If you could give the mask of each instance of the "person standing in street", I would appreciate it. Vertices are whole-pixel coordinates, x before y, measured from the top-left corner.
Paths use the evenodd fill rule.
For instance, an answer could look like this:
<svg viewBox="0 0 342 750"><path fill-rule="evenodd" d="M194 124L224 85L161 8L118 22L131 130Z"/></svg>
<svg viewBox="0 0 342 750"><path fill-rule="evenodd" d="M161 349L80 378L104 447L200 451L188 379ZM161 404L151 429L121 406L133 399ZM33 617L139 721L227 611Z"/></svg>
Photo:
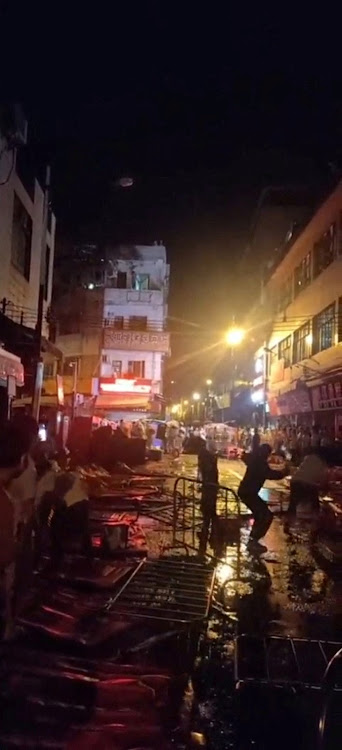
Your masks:
<svg viewBox="0 0 342 750"><path fill-rule="evenodd" d="M16 534L17 525L16 512L16 504L12 501L9 490L10 483L14 478L19 477L25 468L25 461L28 448L27 440L21 431L12 424L8 423L0 428L0 585L2 610L0 614L1 626L1 632L0 636L6 640L12 636L14 612L13 610L15 581L15 569L17 549Z"/></svg>
<svg viewBox="0 0 342 750"><path fill-rule="evenodd" d="M239 496L242 501L252 512L254 519L254 524L250 536L248 545L250 550L259 553L268 550L265 546L261 544L259 540L266 534L273 520L273 515L266 504L259 495L259 492L266 480L278 480L287 475L287 469L279 470L271 469L268 462L272 450L269 444L264 443L259 448L257 452L253 452L242 457L247 467L245 474L240 484L238 492Z"/></svg>
<svg viewBox="0 0 342 750"><path fill-rule="evenodd" d="M212 538L214 537L216 528L217 514L216 508L219 477L218 468L218 459L215 450L215 443L213 440L207 447L204 443L199 451L198 458L198 472L202 481L201 502L201 509L203 517L203 526L200 535L200 553L204 555L207 544L210 530Z"/></svg>
<svg viewBox="0 0 342 750"><path fill-rule="evenodd" d="M254 431L252 438L252 453L256 454L258 452L260 445L260 436L259 432L257 428L255 428Z"/></svg>

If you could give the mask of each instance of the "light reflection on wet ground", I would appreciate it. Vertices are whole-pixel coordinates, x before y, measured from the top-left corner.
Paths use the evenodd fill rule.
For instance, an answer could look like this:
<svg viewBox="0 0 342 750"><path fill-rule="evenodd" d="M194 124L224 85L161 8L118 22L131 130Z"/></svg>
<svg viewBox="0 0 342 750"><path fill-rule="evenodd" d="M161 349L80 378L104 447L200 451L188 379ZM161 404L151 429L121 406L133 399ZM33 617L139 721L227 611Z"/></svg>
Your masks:
<svg viewBox="0 0 342 750"><path fill-rule="evenodd" d="M220 750L224 748L269 748L267 744L251 740L251 744L236 745L235 728L235 683L233 667L234 651L234 635L244 633L263 636L273 635L330 640L341 640L342 627L342 580L330 570L320 566L310 547L310 536L306 527L299 524L296 536L288 536L284 533L282 516L279 512L283 503L285 508L288 494L284 483L268 484L262 495L275 513L274 521L264 541L269 551L260 557L251 557L247 547L250 523L247 518L242 525L239 543L230 543L225 546L216 562L216 581L212 614L193 678L197 709L193 712L194 732L208 738L209 746ZM236 461L220 461L220 483L236 491L244 470L243 463ZM196 478L197 471L195 458L186 456L176 461L173 470L177 473ZM167 533L163 543L167 543ZM291 749L297 750L295 743Z"/></svg>

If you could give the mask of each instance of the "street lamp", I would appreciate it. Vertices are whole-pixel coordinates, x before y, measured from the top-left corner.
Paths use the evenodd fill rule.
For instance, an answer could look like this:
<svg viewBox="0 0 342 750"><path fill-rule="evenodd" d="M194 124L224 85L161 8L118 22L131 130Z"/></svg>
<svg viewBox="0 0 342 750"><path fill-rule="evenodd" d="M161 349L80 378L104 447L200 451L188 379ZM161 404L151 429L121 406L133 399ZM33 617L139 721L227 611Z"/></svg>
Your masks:
<svg viewBox="0 0 342 750"><path fill-rule="evenodd" d="M201 398L200 394L198 392L194 392L192 396L193 400L195 401L199 401Z"/></svg>
<svg viewBox="0 0 342 750"><path fill-rule="evenodd" d="M209 388L211 386L213 381L211 381L213 380L209 378L206 380L206 384Z"/></svg>
<svg viewBox="0 0 342 750"><path fill-rule="evenodd" d="M240 345L245 337L245 332L242 328L232 327L226 334L225 338L226 342L230 347L234 347Z"/></svg>

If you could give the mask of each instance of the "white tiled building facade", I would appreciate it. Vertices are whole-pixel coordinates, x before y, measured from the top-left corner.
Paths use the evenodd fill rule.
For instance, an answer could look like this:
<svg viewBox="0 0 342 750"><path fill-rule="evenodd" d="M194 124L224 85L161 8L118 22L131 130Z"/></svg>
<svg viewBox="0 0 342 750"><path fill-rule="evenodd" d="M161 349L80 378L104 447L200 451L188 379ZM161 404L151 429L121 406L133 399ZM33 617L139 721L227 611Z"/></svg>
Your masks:
<svg viewBox="0 0 342 750"><path fill-rule="evenodd" d="M118 380L147 381L151 388L151 395L161 395L163 391L163 365L170 348L169 335L166 330L167 306L169 279L169 266L167 262L165 246L158 244L150 246L133 246L115 251L107 255L104 296L104 326L100 373L100 392L102 381ZM118 404L119 397L115 393L115 399Z"/></svg>
<svg viewBox="0 0 342 750"><path fill-rule="evenodd" d="M46 313L51 301L54 255L56 219L54 215L50 214L46 236L43 243L44 223L43 219L44 203L44 192L37 180L34 180L33 189L29 192L20 180L16 170L16 150L7 148L6 140L0 135L0 214L0 298L7 316L31 328L35 328L38 302L42 253L46 252L44 262L46 264L44 309ZM47 325L45 321L43 333L47 335Z"/></svg>

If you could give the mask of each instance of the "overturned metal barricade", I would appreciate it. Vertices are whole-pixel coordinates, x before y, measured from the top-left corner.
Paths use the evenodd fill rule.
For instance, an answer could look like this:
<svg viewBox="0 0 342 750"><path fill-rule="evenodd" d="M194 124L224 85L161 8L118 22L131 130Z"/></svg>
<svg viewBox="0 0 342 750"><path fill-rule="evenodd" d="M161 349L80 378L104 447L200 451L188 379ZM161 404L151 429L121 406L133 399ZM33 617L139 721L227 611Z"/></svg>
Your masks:
<svg viewBox="0 0 342 750"><path fill-rule="evenodd" d="M189 625L203 621L207 617L214 583L214 572L213 568L200 562L174 557L164 557L159 559L149 559L143 560L118 593L108 602L108 609L113 613L156 620L166 623Z"/></svg>

